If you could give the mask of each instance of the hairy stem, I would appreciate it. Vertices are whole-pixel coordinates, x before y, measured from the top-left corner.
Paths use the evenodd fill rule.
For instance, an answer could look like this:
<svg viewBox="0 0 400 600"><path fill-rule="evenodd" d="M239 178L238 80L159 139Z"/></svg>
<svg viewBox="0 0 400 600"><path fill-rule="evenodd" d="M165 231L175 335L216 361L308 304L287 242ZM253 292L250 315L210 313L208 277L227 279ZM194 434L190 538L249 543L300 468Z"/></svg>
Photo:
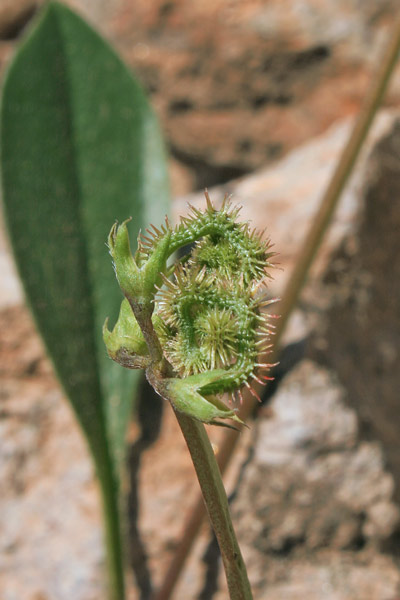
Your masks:
<svg viewBox="0 0 400 600"><path fill-rule="evenodd" d="M218 541L222 557L231 600L252 600L252 595L246 569L232 524L227 497L222 481L221 474L208 437L203 424L175 410L176 416L189 449L199 482L206 507L212 526Z"/></svg>
<svg viewBox="0 0 400 600"><path fill-rule="evenodd" d="M131 307L136 319L139 324L149 350L150 357L153 362L161 361L163 356L161 345L155 332L151 317L153 312L153 306L150 302L146 304L141 305L129 299Z"/></svg>

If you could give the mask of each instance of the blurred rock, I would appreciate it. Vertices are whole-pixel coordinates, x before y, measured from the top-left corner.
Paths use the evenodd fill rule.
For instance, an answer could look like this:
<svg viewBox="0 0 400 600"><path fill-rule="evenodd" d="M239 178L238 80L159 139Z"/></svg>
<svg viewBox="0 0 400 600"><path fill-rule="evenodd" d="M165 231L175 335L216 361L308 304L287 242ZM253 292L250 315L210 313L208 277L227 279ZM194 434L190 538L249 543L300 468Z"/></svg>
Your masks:
<svg viewBox="0 0 400 600"><path fill-rule="evenodd" d="M383 446L390 470L395 475L397 499L400 499L400 422L399 403L400 373L398 369L400 342L400 321L399 317L400 293L400 120L398 120L375 148L368 163L362 193L363 211L358 225L342 246L335 254L320 283L317 294L327 299L326 306L327 312L321 314L319 329L315 345L315 356L335 371L348 394L348 400L357 412L361 420L362 431L365 439L378 439Z"/></svg>
<svg viewBox="0 0 400 600"><path fill-rule="evenodd" d="M0 298L0 309L7 307L21 304L23 301L23 295L22 288L12 257L6 233L6 229L1 210L2 208L0 203L0 271L1 275Z"/></svg>
<svg viewBox="0 0 400 600"><path fill-rule="evenodd" d="M99 498L92 468L82 435L53 375L29 316L21 307L12 307L0 313L0 398L0 473L1 489L0 502L2 518L0 528L0 584L2 600L71 600L94 600L105 596L105 585L102 574L105 570Z"/></svg>
<svg viewBox="0 0 400 600"><path fill-rule="evenodd" d="M334 121L357 112L379 60L380 53L390 34L393 16L397 11L397 0L340 1L320 0L290 2L255 0L243 3L233 3L228 0L198 3L193 0L136 0L123 0L116 8L109 33L129 64L133 67L151 95L162 120L173 156L193 170L197 190L231 180L281 157L290 150L326 130ZM394 107L400 96L400 71L398 71L387 102Z"/></svg>
<svg viewBox="0 0 400 600"><path fill-rule="evenodd" d="M393 597L400 587L400 572L391 558L380 554L380 544L398 531L399 509L393 501L394 482L392 477L385 469L385 459L378 443L359 441L356 413L344 404L345 392L331 373L309 361L304 361L285 378L272 401L268 417L260 418L255 428L256 439L254 457L245 474L243 483L233 507L235 522L251 580L255 588L255 599L292 600L303 598L331 598L337 600L373 600ZM360 584L360 579L368 573L368 585Z"/></svg>
<svg viewBox="0 0 400 600"><path fill-rule="evenodd" d="M11 40L17 38L26 25L33 16L38 8L39 2L35 0L2 0L0 7L0 41Z"/></svg>

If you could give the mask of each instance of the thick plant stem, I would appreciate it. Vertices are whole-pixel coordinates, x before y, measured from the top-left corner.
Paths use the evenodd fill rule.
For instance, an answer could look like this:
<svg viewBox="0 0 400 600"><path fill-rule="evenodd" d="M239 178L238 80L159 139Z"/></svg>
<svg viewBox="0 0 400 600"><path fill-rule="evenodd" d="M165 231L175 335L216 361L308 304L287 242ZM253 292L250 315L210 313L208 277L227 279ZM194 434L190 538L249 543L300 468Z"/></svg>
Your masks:
<svg viewBox="0 0 400 600"><path fill-rule="evenodd" d="M279 343L292 311L296 304L314 259L328 227L343 190L352 172L361 149L386 90L398 58L400 47L400 20L399 17L394 25L392 35L381 59L378 68L352 132L322 199L319 210L305 240L293 273L284 292L276 334L273 354L268 356L268 362L273 362L278 358ZM177 550L160 589L152 600L169 600L200 527L204 516L204 508L199 497L195 502L186 520L183 535L178 544ZM222 474L229 463L237 443L238 435L232 431L228 431L221 444L218 456L218 462ZM252 413L256 404L252 396L246 394L245 401L241 407L239 415L245 422Z"/></svg>
<svg viewBox="0 0 400 600"><path fill-rule="evenodd" d="M231 600L252 600L252 595L246 569L232 524L227 497L222 481L221 474L208 437L203 424L175 410L176 416L189 449L199 482L206 507L212 526L218 541L222 557Z"/></svg>

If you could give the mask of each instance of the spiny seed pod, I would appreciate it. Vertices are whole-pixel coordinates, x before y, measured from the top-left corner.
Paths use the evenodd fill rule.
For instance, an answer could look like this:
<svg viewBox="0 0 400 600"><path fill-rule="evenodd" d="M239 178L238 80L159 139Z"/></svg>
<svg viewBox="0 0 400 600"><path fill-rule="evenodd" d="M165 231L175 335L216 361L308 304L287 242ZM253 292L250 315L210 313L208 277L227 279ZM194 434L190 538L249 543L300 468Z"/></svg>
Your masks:
<svg viewBox="0 0 400 600"><path fill-rule="evenodd" d="M137 306L151 305L153 327L162 347L164 356L172 367L174 376L165 378L158 387L171 401L177 409L204 422L222 424L218 419L232 418L237 420L234 412L215 396L225 392L238 393L241 399L241 387L245 384L252 392L251 383L254 379L263 384L261 371L271 366L260 362L258 356L269 348L272 325L263 308L274 302L260 294L266 279L271 256L270 244L245 223L237 223L239 208L232 208L227 198L220 209L215 209L206 193L207 207L203 212L193 207L189 217L182 218L178 226L171 228L167 220L161 230L154 228L139 240L139 247L134 257L130 255L126 224L114 227L108 240L119 282L127 299L113 333L104 328L104 338L111 358L130 368L151 367L151 362L141 330L132 313L126 314L131 308L138 318ZM167 268L167 260L177 249L191 243L195 245L190 255L171 268Z"/></svg>
<svg viewBox="0 0 400 600"><path fill-rule="evenodd" d="M258 342L265 343L266 337L259 339L259 326L263 325L265 330L269 333L267 318L259 312L262 301L258 299L252 286L246 287L243 282L223 278L203 268L199 270L192 265L185 267L179 266L175 272L173 282L164 278L165 287L160 290L156 299L157 311L168 327L168 335L164 346L167 357L180 375L184 377L218 368L228 368L239 362L244 379L249 375L260 351ZM239 387L239 383L231 387Z"/></svg>

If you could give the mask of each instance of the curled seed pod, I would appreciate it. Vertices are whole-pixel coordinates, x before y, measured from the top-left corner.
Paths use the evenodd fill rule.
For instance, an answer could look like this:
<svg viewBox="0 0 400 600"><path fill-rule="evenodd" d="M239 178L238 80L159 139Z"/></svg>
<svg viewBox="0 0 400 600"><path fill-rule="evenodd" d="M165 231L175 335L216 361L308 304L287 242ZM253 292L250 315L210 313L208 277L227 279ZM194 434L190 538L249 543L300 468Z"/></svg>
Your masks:
<svg viewBox="0 0 400 600"><path fill-rule="evenodd" d="M231 207L229 201L225 200L221 210L216 211L206 194L207 207L204 213L192 208L190 217L184 219L171 235L171 244L175 245L177 240L196 241L196 245L186 263L176 267L172 281L164 277L164 284L155 299L156 311L167 326L167 335L163 342L165 355L181 378L217 370L220 375L201 389L201 393L216 394L239 389L244 385L249 386L253 379L261 381L258 376L260 370L269 366L258 363L258 356L267 349L270 342L271 328L268 315L263 312L264 307L272 302L259 296L259 291L268 274L265 270L272 265L269 260L273 254L268 241L264 241L255 231L251 231L247 223L236 223L239 209Z"/></svg>
<svg viewBox="0 0 400 600"><path fill-rule="evenodd" d="M231 380L229 386L225 383L220 391L230 391L242 385L254 371L260 349L259 340L259 330L262 325L265 331L269 331L268 317L260 312L261 300L257 298L254 287L245 286L242 280L236 281L221 278L203 268L199 270L192 263L187 268L180 266L176 270L173 282L165 279L165 285L156 300L157 312L168 326L168 333L163 343L166 356L180 376L184 377L220 368L228 369L238 374Z"/></svg>

